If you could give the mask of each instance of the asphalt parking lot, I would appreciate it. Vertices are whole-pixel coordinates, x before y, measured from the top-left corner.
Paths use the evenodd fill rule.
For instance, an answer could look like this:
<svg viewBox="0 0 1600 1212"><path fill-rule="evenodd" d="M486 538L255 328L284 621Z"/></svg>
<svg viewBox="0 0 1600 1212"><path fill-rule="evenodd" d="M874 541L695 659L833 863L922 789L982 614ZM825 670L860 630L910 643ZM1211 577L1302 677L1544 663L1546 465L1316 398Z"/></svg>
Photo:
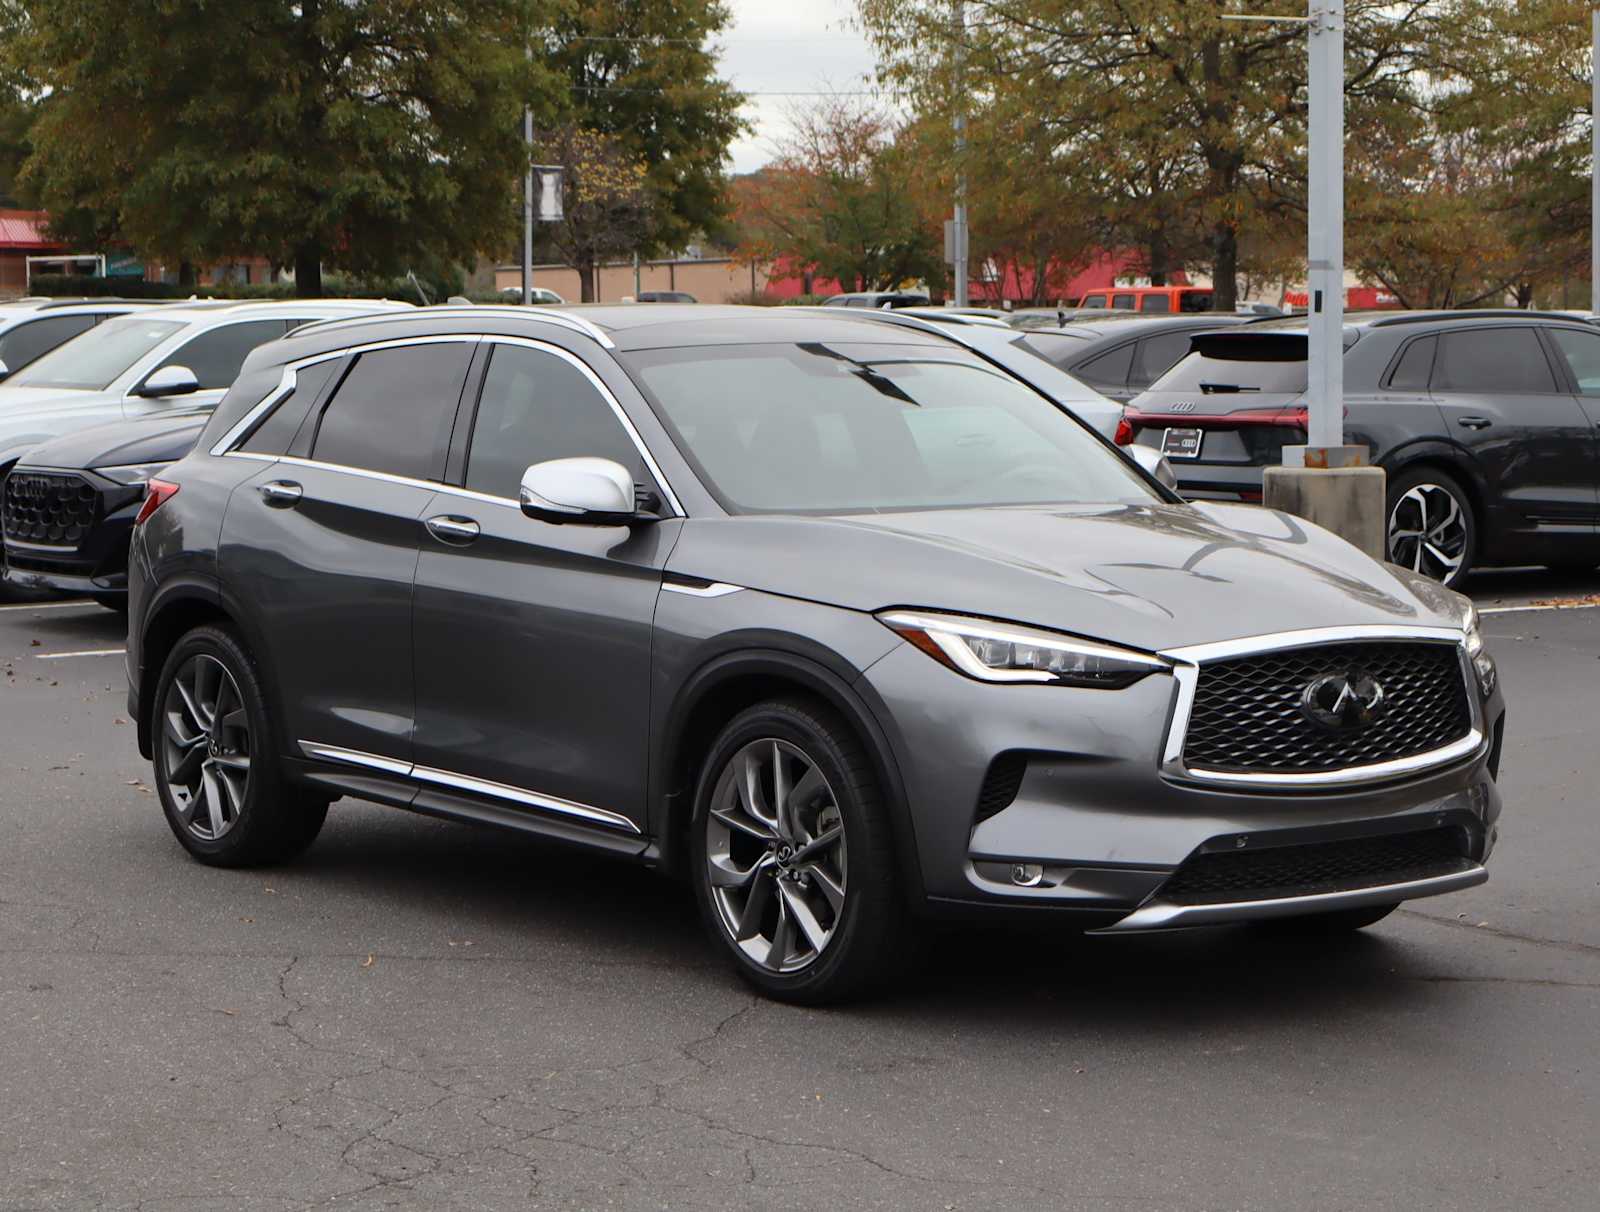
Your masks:
<svg viewBox="0 0 1600 1212"><path fill-rule="evenodd" d="M1600 688L1599 581L1496 572L1475 583L1512 708L1503 771L1507 809L1488 885L1405 909L1365 935L1313 949L1242 931L1082 940L988 932L941 937L932 967L895 997L847 1010L807 1011L754 1000L703 943L688 892L633 868L544 849L528 841L343 800L318 843L297 866L262 872L213 871L186 859L164 824L124 710L120 618L94 606L41 603L0 612L0 1208L290 1209L295 1208L1500 1209L1591 1209L1600 1190Z"/></svg>

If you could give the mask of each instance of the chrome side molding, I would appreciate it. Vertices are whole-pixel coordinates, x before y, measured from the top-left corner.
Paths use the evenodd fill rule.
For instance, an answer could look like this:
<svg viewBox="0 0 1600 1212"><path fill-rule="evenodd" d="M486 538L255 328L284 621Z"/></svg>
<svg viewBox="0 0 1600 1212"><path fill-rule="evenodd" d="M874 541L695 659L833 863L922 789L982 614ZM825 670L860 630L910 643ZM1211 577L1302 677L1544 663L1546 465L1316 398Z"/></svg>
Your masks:
<svg viewBox="0 0 1600 1212"><path fill-rule="evenodd" d="M633 821L622 814L559 797L440 769L420 766L413 763L302 739L297 742L303 754L319 760L377 770L407 778L415 782L443 786L583 820L636 834L642 833Z"/></svg>

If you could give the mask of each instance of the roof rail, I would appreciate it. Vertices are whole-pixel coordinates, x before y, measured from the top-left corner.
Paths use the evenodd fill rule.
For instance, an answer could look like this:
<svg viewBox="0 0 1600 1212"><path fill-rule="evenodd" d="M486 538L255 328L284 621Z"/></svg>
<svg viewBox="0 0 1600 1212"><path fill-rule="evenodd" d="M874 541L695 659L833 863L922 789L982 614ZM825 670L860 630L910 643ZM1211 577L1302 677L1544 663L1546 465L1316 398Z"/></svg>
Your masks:
<svg viewBox="0 0 1600 1212"><path fill-rule="evenodd" d="M1449 320L1504 319L1556 320L1583 324L1582 320L1566 313L1503 308L1499 309L1469 309L1405 312L1370 320L1370 327L1383 327Z"/></svg>
<svg viewBox="0 0 1600 1212"><path fill-rule="evenodd" d="M380 321L416 319L419 313L432 310L451 310L476 313L487 312L552 324L589 336L604 348L615 349L615 344L607 332L588 319L546 306L473 305L469 307L458 304L444 304L431 307L356 316L323 319L299 326L291 331L286 339L298 338L310 334L325 332L339 326L354 326Z"/></svg>
<svg viewBox="0 0 1600 1212"><path fill-rule="evenodd" d="M135 303L142 305L163 305L178 302L172 299L139 299L115 296L86 296L82 297L54 297L40 306L39 311L72 306L99 305L113 305Z"/></svg>

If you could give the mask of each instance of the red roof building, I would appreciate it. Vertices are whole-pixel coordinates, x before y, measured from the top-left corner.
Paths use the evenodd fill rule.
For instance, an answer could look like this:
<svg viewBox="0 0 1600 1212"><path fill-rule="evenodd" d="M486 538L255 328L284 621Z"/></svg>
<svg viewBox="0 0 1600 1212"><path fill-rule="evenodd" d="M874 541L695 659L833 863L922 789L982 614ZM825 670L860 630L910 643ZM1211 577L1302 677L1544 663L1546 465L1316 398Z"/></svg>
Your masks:
<svg viewBox="0 0 1600 1212"><path fill-rule="evenodd" d="M46 229L47 215L43 211L0 210L0 296L15 296L25 293L27 285L26 256L65 252L67 246L49 237Z"/></svg>

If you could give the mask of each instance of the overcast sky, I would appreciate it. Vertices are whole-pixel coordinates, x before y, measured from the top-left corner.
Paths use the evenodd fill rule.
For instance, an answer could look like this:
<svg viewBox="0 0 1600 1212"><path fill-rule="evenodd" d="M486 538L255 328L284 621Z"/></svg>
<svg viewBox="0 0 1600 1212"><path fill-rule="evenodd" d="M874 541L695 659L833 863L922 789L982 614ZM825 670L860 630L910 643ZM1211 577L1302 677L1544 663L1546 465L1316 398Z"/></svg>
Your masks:
<svg viewBox="0 0 1600 1212"><path fill-rule="evenodd" d="M856 9L853 0L728 0L734 20L721 42L723 72L737 88L747 94L812 93L822 90L850 91L869 87L875 60L865 38L850 25ZM808 102L808 97L752 96L744 112L756 129L732 146L733 171L741 173L757 169L771 158L773 145L786 131L784 107Z"/></svg>

